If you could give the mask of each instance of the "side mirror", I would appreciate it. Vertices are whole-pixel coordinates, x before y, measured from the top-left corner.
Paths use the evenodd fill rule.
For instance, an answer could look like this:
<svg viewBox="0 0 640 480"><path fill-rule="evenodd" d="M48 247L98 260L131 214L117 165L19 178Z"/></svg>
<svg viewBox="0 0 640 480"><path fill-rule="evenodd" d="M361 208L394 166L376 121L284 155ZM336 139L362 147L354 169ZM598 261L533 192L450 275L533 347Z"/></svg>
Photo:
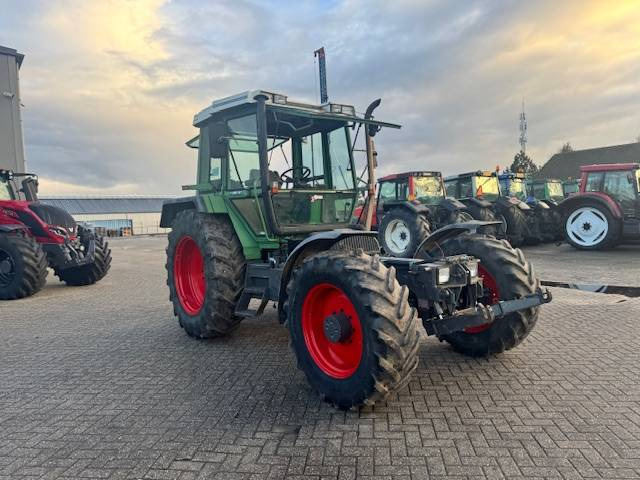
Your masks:
<svg viewBox="0 0 640 480"><path fill-rule="evenodd" d="M229 130L226 122L216 122L208 127L209 145L209 153L210 157L226 157L228 146Z"/></svg>
<svg viewBox="0 0 640 480"><path fill-rule="evenodd" d="M37 194L38 190L38 180L32 177L29 177L22 181L22 186L21 190L25 197L25 201L34 202L38 200Z"/></svg>

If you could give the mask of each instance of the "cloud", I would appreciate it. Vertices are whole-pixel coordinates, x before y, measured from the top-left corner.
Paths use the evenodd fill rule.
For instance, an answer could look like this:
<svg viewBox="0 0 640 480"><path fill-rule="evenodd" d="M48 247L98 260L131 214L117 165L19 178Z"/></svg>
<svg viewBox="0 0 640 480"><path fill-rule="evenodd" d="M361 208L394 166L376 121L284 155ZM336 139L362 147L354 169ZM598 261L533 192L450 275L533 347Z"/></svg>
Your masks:
<svg viewBox="0 0 640 480"><path fill-rule="evenodd" d="M384 98L378 117L404 124L401 131L383 131L377 138L381 173L417 168L439 169L449 173L508 164L518 149L518 116L524 96L529 122L528 152L541 164L567 140L577 149L632 141L640 132L640 13L633 2L519 2L371 1L293 2L285 6L280 2L220 1L205 3L188 0L171 1L41 2L32 1L2 5L0 43L17 48L27 54L21 73L25 134L29 167L49 181L50 195L77 185L79 191L108 189L130 193L133 184L143 193L177 193L182 183L192 183L195 177L195 155L183 145L193 134L192 115L217 98L257 87L278 91L303 100L317 100L317 83L312 52L322 44L326 47L330 98L364 109L373 98Z"/></svg>

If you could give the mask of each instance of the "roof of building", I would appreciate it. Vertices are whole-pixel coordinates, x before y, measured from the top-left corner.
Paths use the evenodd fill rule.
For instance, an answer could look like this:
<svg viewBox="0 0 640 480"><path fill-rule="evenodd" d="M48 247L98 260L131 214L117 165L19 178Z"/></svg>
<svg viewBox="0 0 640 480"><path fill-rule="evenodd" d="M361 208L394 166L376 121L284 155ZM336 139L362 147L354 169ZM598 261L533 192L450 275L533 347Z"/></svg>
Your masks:
<svg viewBox="0 0 640 480"><path fill-rule="evenodd" d="M157 213L161 212L164 201L172 197L144 197L128 196L126 197L41 197L39 200L44 203L59 207L67 211L71 214L112 214Z"/></svg>
<svg viewBox="0 0 640 480"><path fill-rule="evenodd" d="M16 61L18 65L18 67L20 67L24 58L24 54L17 52L17 50L8 47L2 46L0 44L0 54L2 54L12 56L16 58Z"/></svg>
<svg viewBox="0 0 640 480"><path fill-rule="evenodd" d="M554 154L534 177L539 178L557 178L561 179L576 178L580 178L580 167L585 165L600 164L625 163L636 163L640 161L640 142L635 143L595 148Z"/></svg>

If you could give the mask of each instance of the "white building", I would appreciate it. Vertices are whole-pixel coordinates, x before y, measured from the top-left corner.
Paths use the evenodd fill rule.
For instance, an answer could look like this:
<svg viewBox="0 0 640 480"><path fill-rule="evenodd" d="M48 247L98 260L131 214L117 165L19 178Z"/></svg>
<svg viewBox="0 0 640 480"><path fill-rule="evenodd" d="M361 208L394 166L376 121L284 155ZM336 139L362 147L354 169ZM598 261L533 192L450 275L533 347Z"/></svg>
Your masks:
<svg viewBox="0 0 640 480"><path fill-rule="evenodd" d="M116 197L42 197L39 201L62 208L71 214L76 221L88 222L95 226L115 230L128 227L132 229L133 234L145 234L166 233L169 229L159 228L161 211L163 202L171 197L118 196Z"/></svg>

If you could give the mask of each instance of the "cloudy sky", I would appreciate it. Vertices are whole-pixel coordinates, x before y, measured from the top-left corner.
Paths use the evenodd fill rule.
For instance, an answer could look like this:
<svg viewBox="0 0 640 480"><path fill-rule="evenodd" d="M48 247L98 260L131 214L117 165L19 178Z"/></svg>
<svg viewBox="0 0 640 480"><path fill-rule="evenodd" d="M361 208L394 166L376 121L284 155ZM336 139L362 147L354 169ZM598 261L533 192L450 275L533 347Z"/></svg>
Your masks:
<svg viewBox="0 0 640 480"><path fill-rule="evenodd" d="M181 184L192 183L195 177L195 156L183 143L194 134L191 117L214 99L249 89L260 88L284 93L303 100L318 100L313 50L325 45L330 99L364 108L372 99L383 97L377 118L402 124L404 129L383 131L377 139L381 173L417 168L443 170L446 174L510 163L518 146L518 118L524 96L529 126L527 150L537 163L543 163L568 140L576 149L632 142L640 133L640 3L636 1L410 1L254 1L132 0L74 1L0 0L0 44L18 49L27 56L20 71L28 168L40 174L42 194L176 194Z"/></svg>

